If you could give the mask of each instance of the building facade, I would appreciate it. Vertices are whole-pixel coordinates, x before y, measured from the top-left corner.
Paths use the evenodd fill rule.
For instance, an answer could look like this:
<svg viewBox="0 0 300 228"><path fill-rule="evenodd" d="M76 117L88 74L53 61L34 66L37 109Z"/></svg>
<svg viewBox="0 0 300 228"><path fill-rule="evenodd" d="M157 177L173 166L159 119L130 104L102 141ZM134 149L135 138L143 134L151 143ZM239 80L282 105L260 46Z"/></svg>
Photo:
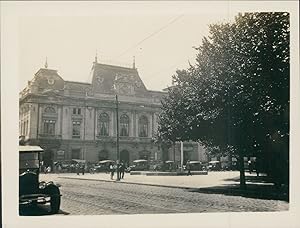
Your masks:
<svg viewBox="0 0 300 228"><path fill-rule="evenodd" d="M48 69L47 65L43 68L39 69L27 86L20 93L19 112L20 135L24 138L26 143L41 146L45 150L43 158L44 164L52 166L54 161L78 159L94 162L106 159L117 160L117 110L116 95L118 95L119 141L119 159L128 164L137 159L145 159L151 161L163 161L168 160L181 161L181 151L178 142L174 149L155 144L153 139L158 127L158 117L161 107L160 101L166 92L148 90L141 79L134 64L132 68L116 66L98 63L96 58L91 73L91 83L65 81L56 70ZM199 144L189 143L185 145L185 160L200 160L204 153L199 151Z"/></svg>

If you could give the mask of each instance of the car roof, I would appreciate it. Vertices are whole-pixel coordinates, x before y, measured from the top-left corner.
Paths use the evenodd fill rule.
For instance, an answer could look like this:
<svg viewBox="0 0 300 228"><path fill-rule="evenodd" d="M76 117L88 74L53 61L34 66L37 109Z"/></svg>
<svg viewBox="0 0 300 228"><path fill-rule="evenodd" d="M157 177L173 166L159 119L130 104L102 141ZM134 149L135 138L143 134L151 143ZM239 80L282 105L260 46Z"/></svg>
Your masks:
<svg viewBox="0 0 300 228"><path fill-rule="evenodd" d="M72 161L74 161L78 163L85 163L86 161L87 160L76 159L72 159Z"/></svg>
<svg viewBox="0 0 300 228"><path fill-rule="evenodd" d="M188 163L193 164L200 164L202 162L198 161L191 161Z"/></svg>
<svg viewBox="0 0 300 228"><path fill-rule="evenodd" d="M137 160L132 161L135 163L143 162L147 162L147 160L143 159L139 159Z"/></svg>
<svg viewBox="0 0 300 228"><path fill-rule="evenodd" d="M102 160L98 162L98 164L111 163L115 163L115 161L111 160Z"/></svg>
<svg viewBox="0 0 300 228"><path fill-rule="evenodd" d="M211 164L220 163L220 161L210 161L209 163Z"/></svg>
<svg viewBox="0 0 300 228"><path fill-rule="evenodd" d="M39 146L34 146L24 145L20 145L19 148L19 152L25 153L28 152L43 152L44 150Z"/></svg>

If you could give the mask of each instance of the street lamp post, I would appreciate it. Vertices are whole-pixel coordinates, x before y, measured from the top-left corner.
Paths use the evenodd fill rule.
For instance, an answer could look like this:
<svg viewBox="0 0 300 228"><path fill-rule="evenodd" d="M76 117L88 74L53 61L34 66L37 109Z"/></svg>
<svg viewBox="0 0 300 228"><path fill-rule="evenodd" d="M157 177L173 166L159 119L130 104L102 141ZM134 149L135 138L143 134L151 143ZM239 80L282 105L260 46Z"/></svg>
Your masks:
<svg viewBox="0 0 300 228"><path fill-rule="evenodd" d="M118 105L118 95L116 95L116 118L117 122L116 120L117 126L117 143L116 141L117 145L116 144L117 152L117 171L116 169L117 175L117 181L121 180L120 179L119 166L119 117L118 110L119 112L118 108L119 110Z"/></svg>

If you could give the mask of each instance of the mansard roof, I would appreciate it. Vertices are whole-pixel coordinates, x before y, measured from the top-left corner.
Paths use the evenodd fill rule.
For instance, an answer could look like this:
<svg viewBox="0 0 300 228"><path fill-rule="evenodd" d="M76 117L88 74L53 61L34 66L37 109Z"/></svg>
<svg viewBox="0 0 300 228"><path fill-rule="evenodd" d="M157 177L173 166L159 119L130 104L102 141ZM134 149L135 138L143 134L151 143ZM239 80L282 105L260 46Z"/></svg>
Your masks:
<svg viewBox="0 0 300 228"><path fill-rule="evenodd" d="M40 88L49 88L57 90L63 90L64 88L64 81L61 76L57 73L57 70L50 69L46 68L41 68L35 74L34 78L32 81L32 83L36 85Z"/></svg>
<svg viewBox="0 0 300 228"><path fill-rule="evenodd" d="M20 93L20 98L24 97L28 94L39 94L44 95L50 91L54 91L62 96L73 97L98 97L108 96L116 94L123 95L126 97L130 96L134 101L133 97L141 99L153 99L157 102L166 92L148 90L141 79L136 68L131 68L111 65L94 62L92 70L92 78L91 83L70 81L64 81L57 71L52 69L44 68L39 69L32 80L28 82L28 86L23 89Z"/></svg>
<svg viewBox="0 0 300 228"><path fill-rule="evenodd" d="M118 66L104 64L98 63L94 63L92 71L92 82L93 92L98 93L114 93L116 84L125 84L132 85L137 95L142 94L148 92L143 82L140 77L136 68L130 68Z"/></svg>

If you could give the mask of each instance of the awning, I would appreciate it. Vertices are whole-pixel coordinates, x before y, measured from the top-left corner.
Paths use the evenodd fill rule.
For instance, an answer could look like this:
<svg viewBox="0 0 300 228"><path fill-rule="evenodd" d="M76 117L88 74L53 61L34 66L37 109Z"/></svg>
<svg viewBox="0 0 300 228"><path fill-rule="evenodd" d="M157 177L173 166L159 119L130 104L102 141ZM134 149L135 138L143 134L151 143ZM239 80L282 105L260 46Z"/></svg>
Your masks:
<svg viewBox="0 0 300 228"><path fill-rule="evenodd" d="M23 146L19 146L19 152L43 152L44 150L39 146L33 146L25 145Z"/></svg>

